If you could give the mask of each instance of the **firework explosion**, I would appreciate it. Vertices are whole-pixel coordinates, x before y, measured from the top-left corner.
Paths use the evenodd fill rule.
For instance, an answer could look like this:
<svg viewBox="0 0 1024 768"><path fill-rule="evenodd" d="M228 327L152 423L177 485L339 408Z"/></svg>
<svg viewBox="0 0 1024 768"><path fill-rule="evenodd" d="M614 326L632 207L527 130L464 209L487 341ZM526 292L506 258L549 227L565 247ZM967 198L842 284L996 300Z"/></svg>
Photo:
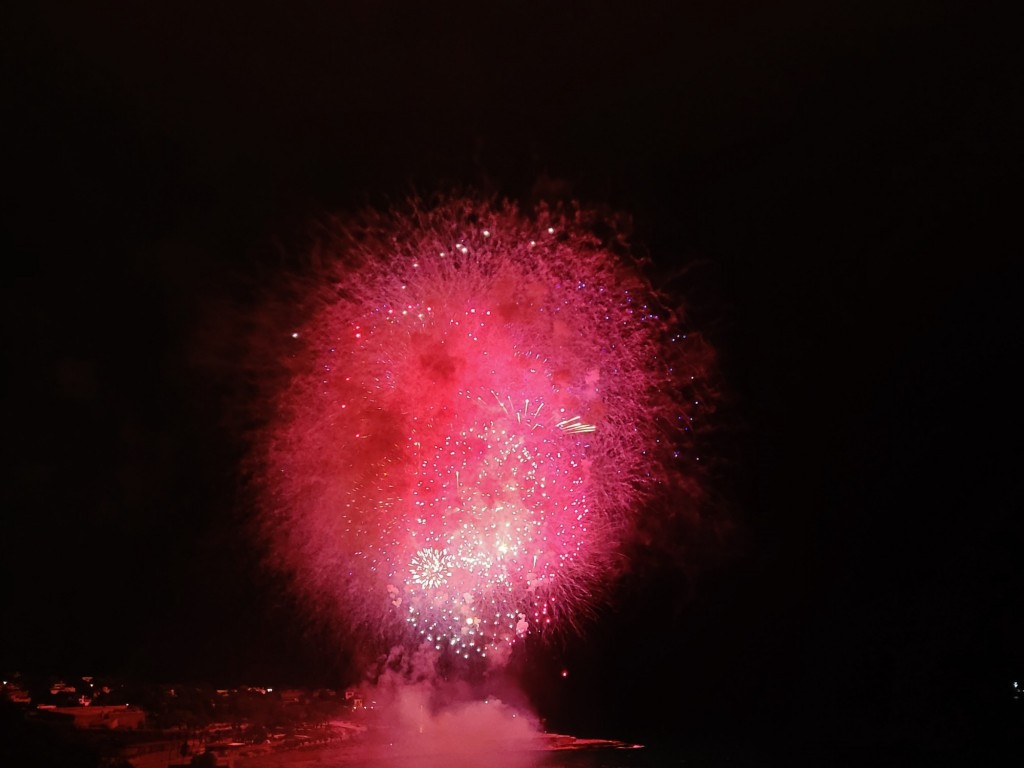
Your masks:
<svg viewBox="0 0 1024 768"><path fill-rule="evenodd" d="M509 205L455 198L430 206L415 202L402 212L368 214L357 224L339 225L323 253L315 282L307 282L307 312L298 327L287 329L289 380L276 394L272 418L259 443L259 474L266 504L260 523L274 562L319 610L462 657L500 657L526 635L575 624L619 567L619 547L648 499L694 465L685 438L702 403L698 397L710 352L700 341L679 331L610 222L588 211L539 209L526 216Z"/></svg>

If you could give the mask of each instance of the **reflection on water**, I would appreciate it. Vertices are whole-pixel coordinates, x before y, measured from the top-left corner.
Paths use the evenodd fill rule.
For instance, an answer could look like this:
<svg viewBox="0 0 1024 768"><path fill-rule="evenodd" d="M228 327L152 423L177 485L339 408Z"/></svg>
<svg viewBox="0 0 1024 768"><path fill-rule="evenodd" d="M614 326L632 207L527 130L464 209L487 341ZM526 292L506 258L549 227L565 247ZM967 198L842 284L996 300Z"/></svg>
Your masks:
<svg viewBox="0 0 1024 768"><path fill-rule="evenodd" d="M664 752L637 747L588 746L551 749L524 750L499 747L485 751L474 750L425 753L389 746L377 747L339 745L315 750L265 756L238 762L236 768L348 768L355 766L370 768L666 768L693 764Z"/></svg>

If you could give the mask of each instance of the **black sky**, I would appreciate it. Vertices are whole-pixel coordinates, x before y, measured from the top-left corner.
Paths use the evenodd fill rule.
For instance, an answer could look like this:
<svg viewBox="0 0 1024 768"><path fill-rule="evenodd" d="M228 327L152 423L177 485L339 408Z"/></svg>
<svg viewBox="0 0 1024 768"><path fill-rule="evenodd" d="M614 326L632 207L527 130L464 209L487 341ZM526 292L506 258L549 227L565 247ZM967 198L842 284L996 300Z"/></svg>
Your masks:
<svg viewBox="0 0 1024 768"><path fill-rule="evenodd" d="M1010 28L983 8L895 1L883 3L287 3L149 3L35 4L3 11L5 465L1 668L21 669L335 682L345 675L321 644L303 642L289 604L255 568L255 555L237 533L237 439L223 423L244 386L208 362L231 347L229 312L253 278L273 270L316 215L456 182L527 200L539 183L629 211L660 275L690 267L680 286L719 351L732 399L727 417L744 431L724 446L723 490L742 545L694 582L669 568L640 574L584 640L537 659L529 676L554 721L585 730L714 734L951 748L1002 737L1022 716L1009 695L1012 680L1024 681L1021 599L1020 297L1018 92Z"/></svg>

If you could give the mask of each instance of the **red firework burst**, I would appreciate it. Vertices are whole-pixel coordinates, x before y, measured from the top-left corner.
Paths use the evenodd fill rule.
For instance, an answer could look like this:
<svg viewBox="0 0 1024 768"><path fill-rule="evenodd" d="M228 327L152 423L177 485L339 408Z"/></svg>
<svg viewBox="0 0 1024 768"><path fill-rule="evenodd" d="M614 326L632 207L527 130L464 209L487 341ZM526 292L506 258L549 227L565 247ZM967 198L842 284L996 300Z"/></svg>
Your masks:
<svg viewBox="0 0 1024 768"><path fill-rule="evenodd" d="M315 606L380 629L399 630L410 640L467 657L501 655L526 634L569 625L590 608L617 568L620 544L651 496L689 469L678 439L688 431L711 353L706 346L681 332L633 258L623 256L622 237L594 212L540 208L526 215L510 204L451 199L367 216L357 224L337 225L315 281L307 284L311 308L299 326L288 330L290 377L278 392L256 454L263 497L262 530L273 560ZM612 236L596 236L597 222Z"/></svg>

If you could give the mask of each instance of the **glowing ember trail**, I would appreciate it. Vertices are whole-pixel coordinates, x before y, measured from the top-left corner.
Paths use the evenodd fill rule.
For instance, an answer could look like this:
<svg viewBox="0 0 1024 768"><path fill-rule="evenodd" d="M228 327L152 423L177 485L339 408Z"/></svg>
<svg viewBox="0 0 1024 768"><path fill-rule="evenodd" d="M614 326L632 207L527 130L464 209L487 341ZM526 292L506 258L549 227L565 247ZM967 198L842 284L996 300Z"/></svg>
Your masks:
<svg viewBox="0 0 1024 768"><path fill-rule="evenodd" d="M289 343L289 379L276 395L274 413L260 443L259 474L266 504L261 523L272 558L314 605L385 633L399 630L411 642L464 656L502 656L526 634L573 623L618 569L619 546L649 499L693 466L685 437L701 401L694 399L711 353L703 343L677 329L615 230L596 213L543 209L524 216L513 206L459 199L383 214L368 214L358 224L339 225L306 302L310 308L299 327L280 330Z"/></svg>

